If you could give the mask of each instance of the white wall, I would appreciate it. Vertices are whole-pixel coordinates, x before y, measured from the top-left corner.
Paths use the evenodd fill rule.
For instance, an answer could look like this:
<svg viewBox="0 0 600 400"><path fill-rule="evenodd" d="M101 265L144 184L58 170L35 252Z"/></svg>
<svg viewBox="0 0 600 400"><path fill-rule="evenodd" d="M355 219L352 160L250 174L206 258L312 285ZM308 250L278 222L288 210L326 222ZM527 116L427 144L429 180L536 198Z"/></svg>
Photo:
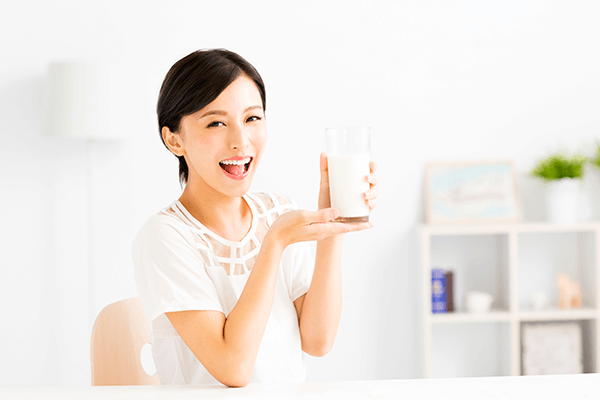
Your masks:
<svg viewBox="0 0 600 400"><path fill-rule="evenodd" d="M108 303L137 295L130 257L130 243L145 218L178 197L177 164L158 139L154 109L159 85L171 64L197 48L223 47L240 53L257 67L266 83L269 145L253 187L289 193L302 207L315 208L318 186L318 153L323 150L323 128L333 125L370 125L373 129L373 153L380 166L380 197L372 231L347 236L344 255L344 313L336 345L326 358L309 360L309 380L419 378L419 334L416 304L418 272L415 226L422 221L422 172L425 161L513 158L524 177L536 159L561 146L583 150L600 137L600 6L594 1L435 2L351 1L256 2L174 1L109 1L86 2L16 1L4 9L0 31L0 139L0 305L3 317L0 327L0 385L89 385L89 337L94 316ZM94 58L110 64L113 76L111 112L107 117L120 142L87 144L42 136L42 102L46 69L50 61ZM542 187L522 176L525 218L543 219ZM92 259L92 273L88 272L88 258Z"/></svg>

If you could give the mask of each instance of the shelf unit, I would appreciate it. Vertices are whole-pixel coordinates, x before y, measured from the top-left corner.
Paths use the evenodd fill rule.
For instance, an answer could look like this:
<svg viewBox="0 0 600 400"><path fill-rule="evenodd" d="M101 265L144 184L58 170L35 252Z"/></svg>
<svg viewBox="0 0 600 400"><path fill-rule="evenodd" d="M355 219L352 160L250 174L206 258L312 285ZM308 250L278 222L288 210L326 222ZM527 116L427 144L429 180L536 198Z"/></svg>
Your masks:
<svg viewBox="0 0 600 400"><path fill-rule="evenodd" d="M439 373L433 374L434 346L433 330L443 337L445 328L457 337L469 334L469 330L476 326L482 327L484 333L475 336L476 341L486 341L481 336L498 336L503 338L495 347L496 354L492 354L491 359L499 355L506 361L499 374L516 376L522 374L521 357L521 327L523 323L545 321L581 321L586 331L583 343L585 372L599 372L600 364L600 222L568 224L532 223L465 225L420 225L422 284L421 314L422 320L423 374L424 378L439 377ZM497 250L493 255L497 260L496 280L500 282L496 290L496 298L490 312L477 314L458 311L445 314L431 314L431 269L444 266L432 265L432 253L441 238L458 238L467 238L476 242L469 251L478 252L478 240L492 240ZM593 255L578 264L577 268L586 270L580 275L583 294L583 308L565 310L555 309L532 311L522 305L519 298L520 274L525 275L526 265L520 265L520 254L528 244L544 239L545 234L575 234L576 254L583 252ZM457 293L455 288L455 303L465 293ZM497 330L491 330L483 324L494 324Z"/></svg>

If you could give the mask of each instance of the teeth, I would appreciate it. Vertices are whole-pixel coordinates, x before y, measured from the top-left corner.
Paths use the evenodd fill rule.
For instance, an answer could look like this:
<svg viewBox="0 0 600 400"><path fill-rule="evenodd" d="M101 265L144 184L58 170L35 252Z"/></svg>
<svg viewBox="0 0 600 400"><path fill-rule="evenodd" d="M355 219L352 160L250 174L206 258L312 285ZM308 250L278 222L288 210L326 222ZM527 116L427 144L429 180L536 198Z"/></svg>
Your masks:
<svg viewBox="0 0 600 400"><path fill-rule="evenodd" d="M231 160L225 160L220 162L220 164L227 165L243 165L249 163L251 159L250 157L249 157L242 160L237 161Z"/></svg>

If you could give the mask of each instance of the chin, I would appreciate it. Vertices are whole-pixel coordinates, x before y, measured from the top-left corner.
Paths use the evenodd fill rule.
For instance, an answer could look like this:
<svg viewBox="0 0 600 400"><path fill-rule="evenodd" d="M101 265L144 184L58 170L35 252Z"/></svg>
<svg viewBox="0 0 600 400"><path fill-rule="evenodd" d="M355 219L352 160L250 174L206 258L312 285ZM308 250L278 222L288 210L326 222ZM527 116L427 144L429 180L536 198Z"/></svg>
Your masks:
<svg viewBox="0 0 600 400"><path fill-rule="evenodd" d="M225 194L229 195L231 197L241 197L247 193L250 189L252 181L251 177L247 177L244 181L244 182L239 183L233 187L230 187L226 189Z"/></svg>

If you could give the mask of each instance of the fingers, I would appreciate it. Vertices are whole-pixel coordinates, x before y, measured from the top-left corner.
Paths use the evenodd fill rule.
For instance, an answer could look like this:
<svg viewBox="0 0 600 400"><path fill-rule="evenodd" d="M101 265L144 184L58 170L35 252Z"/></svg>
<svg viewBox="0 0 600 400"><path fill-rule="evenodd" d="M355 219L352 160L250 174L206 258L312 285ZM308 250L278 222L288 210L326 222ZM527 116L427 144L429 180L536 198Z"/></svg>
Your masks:
<svg viewBox="0 0 600 400"><path fill-rule="evenodd" d="M363 196L365 199L365 201L371 212L375 209L376 205L376 201L375 200L379 195L378 189L372 188L371 189L363 194Z"/></svg>
<svg viewBox="0 0 600 400"><path fill-rule="evenodd" d="M370 229L373 225L371 222L357 223L342 223L333 221L329 221L324 223L314 224L309 227L313 232L313 239L320 240L330 236L338 235Z"/></svg>
<svg viewBox="0 0 600 400"><path fill-rule="evenodd" d="M377 189L373 188L372 189L364 193L363 196L365 199L366 200L372 200L376 199L379 195L379 193Z"/></svg>
<svg viewBox="0 0 600 400"><path fill-rule="evenodd" d="M321 183L321 187L328 187L329 183L328 169L328 165L326 153L324 153L324 152L320 154L320 169Z"/></svg>
<svg viewBox="0 0 600 400"><path fill-rule="evenodd" d="M377 166L378 167L376 162L374 161L370 161L369 165L370 167L370 172L373 173L377 170Z"/></svg>
<svg viewBox="0 0 600 400"><path fill-rule="evenodd" d="M301 210L291 211L281 216L276 222L288 217L286 222L288 226L283 231L290 234L289 243L293 243L301 241L321 240L331 236L369 229L374 225L370 222L360 223L344 223L336 222L335 219L339 217L339 213L336 209L330 208L315 211Z"/></svg>
<svg viewBox="0 0 600 400"><path fill-rule="evenodd" d="M339 216L339 212L335 209L331 208L327 208L315 212L311 211L303 211L301 216L304 221L304 225L319 224L330 222L334 220Z"/></svg>
<svg viewBox="0 0 600 400"><path fill-rule="evenodd" d="M372 228L373 224L372 222L354 223L347 223L329 222L322 225L321 229L327 234L327 236L339 234L343 234L347 233L360 231Z"/></svg>
<svg viewBox="0 0 600 400"><path fill-rule="evenodd" d="M369 162L370 172L365 178L370 185L370 192L373 192L373 189L379 182L377 175L375 173L378 167L376 162L372 161ZM365 198L367 201L371 210L374 208L374 204L370 205L368 200L372 199L378 196L378 192L375 191L376 195L372 196L367 195Z"/></svg>
<svg viewBox="0 0 600 400"><path fill-rule="evenodd" d="M319 218L316 222L326 223L335 220L339 215L339 213L336 209L330 208L326 209L324 209L317 212Z"/></svg>
<svg viewBox="0 0 600 400"><path fill-rule="evenodd" d="M358 223L341 223L334 221L339 215L337 209L330 208L312 212L306 211L305 217L309 223L307 225L318 225L315 227L324 233L333 234L345 233L367 229L373 226L372 222Z"/></svg>
<svg viewBox="0 0 600 400"><path fill-rule="evenodd" d="M367 200L366 202L370 210L371 213L375 208L376 206L376 204L375 200Z"/></svg>
<svg viewBox="0 0 600 400"><path fill-rule="evenodd" d="M373 173L369 173L371 174L366 175L365 180L371 184L371 188L372 187L376 186L379 182L378 177Z"/></svg>
<svg viewBox="0 0 600 400"><path fill-rule="evenodd" d="M325 152L322 152L320 155L320 169L322 173L324 172L328 172L328 169L327 156Z"/></svg>

